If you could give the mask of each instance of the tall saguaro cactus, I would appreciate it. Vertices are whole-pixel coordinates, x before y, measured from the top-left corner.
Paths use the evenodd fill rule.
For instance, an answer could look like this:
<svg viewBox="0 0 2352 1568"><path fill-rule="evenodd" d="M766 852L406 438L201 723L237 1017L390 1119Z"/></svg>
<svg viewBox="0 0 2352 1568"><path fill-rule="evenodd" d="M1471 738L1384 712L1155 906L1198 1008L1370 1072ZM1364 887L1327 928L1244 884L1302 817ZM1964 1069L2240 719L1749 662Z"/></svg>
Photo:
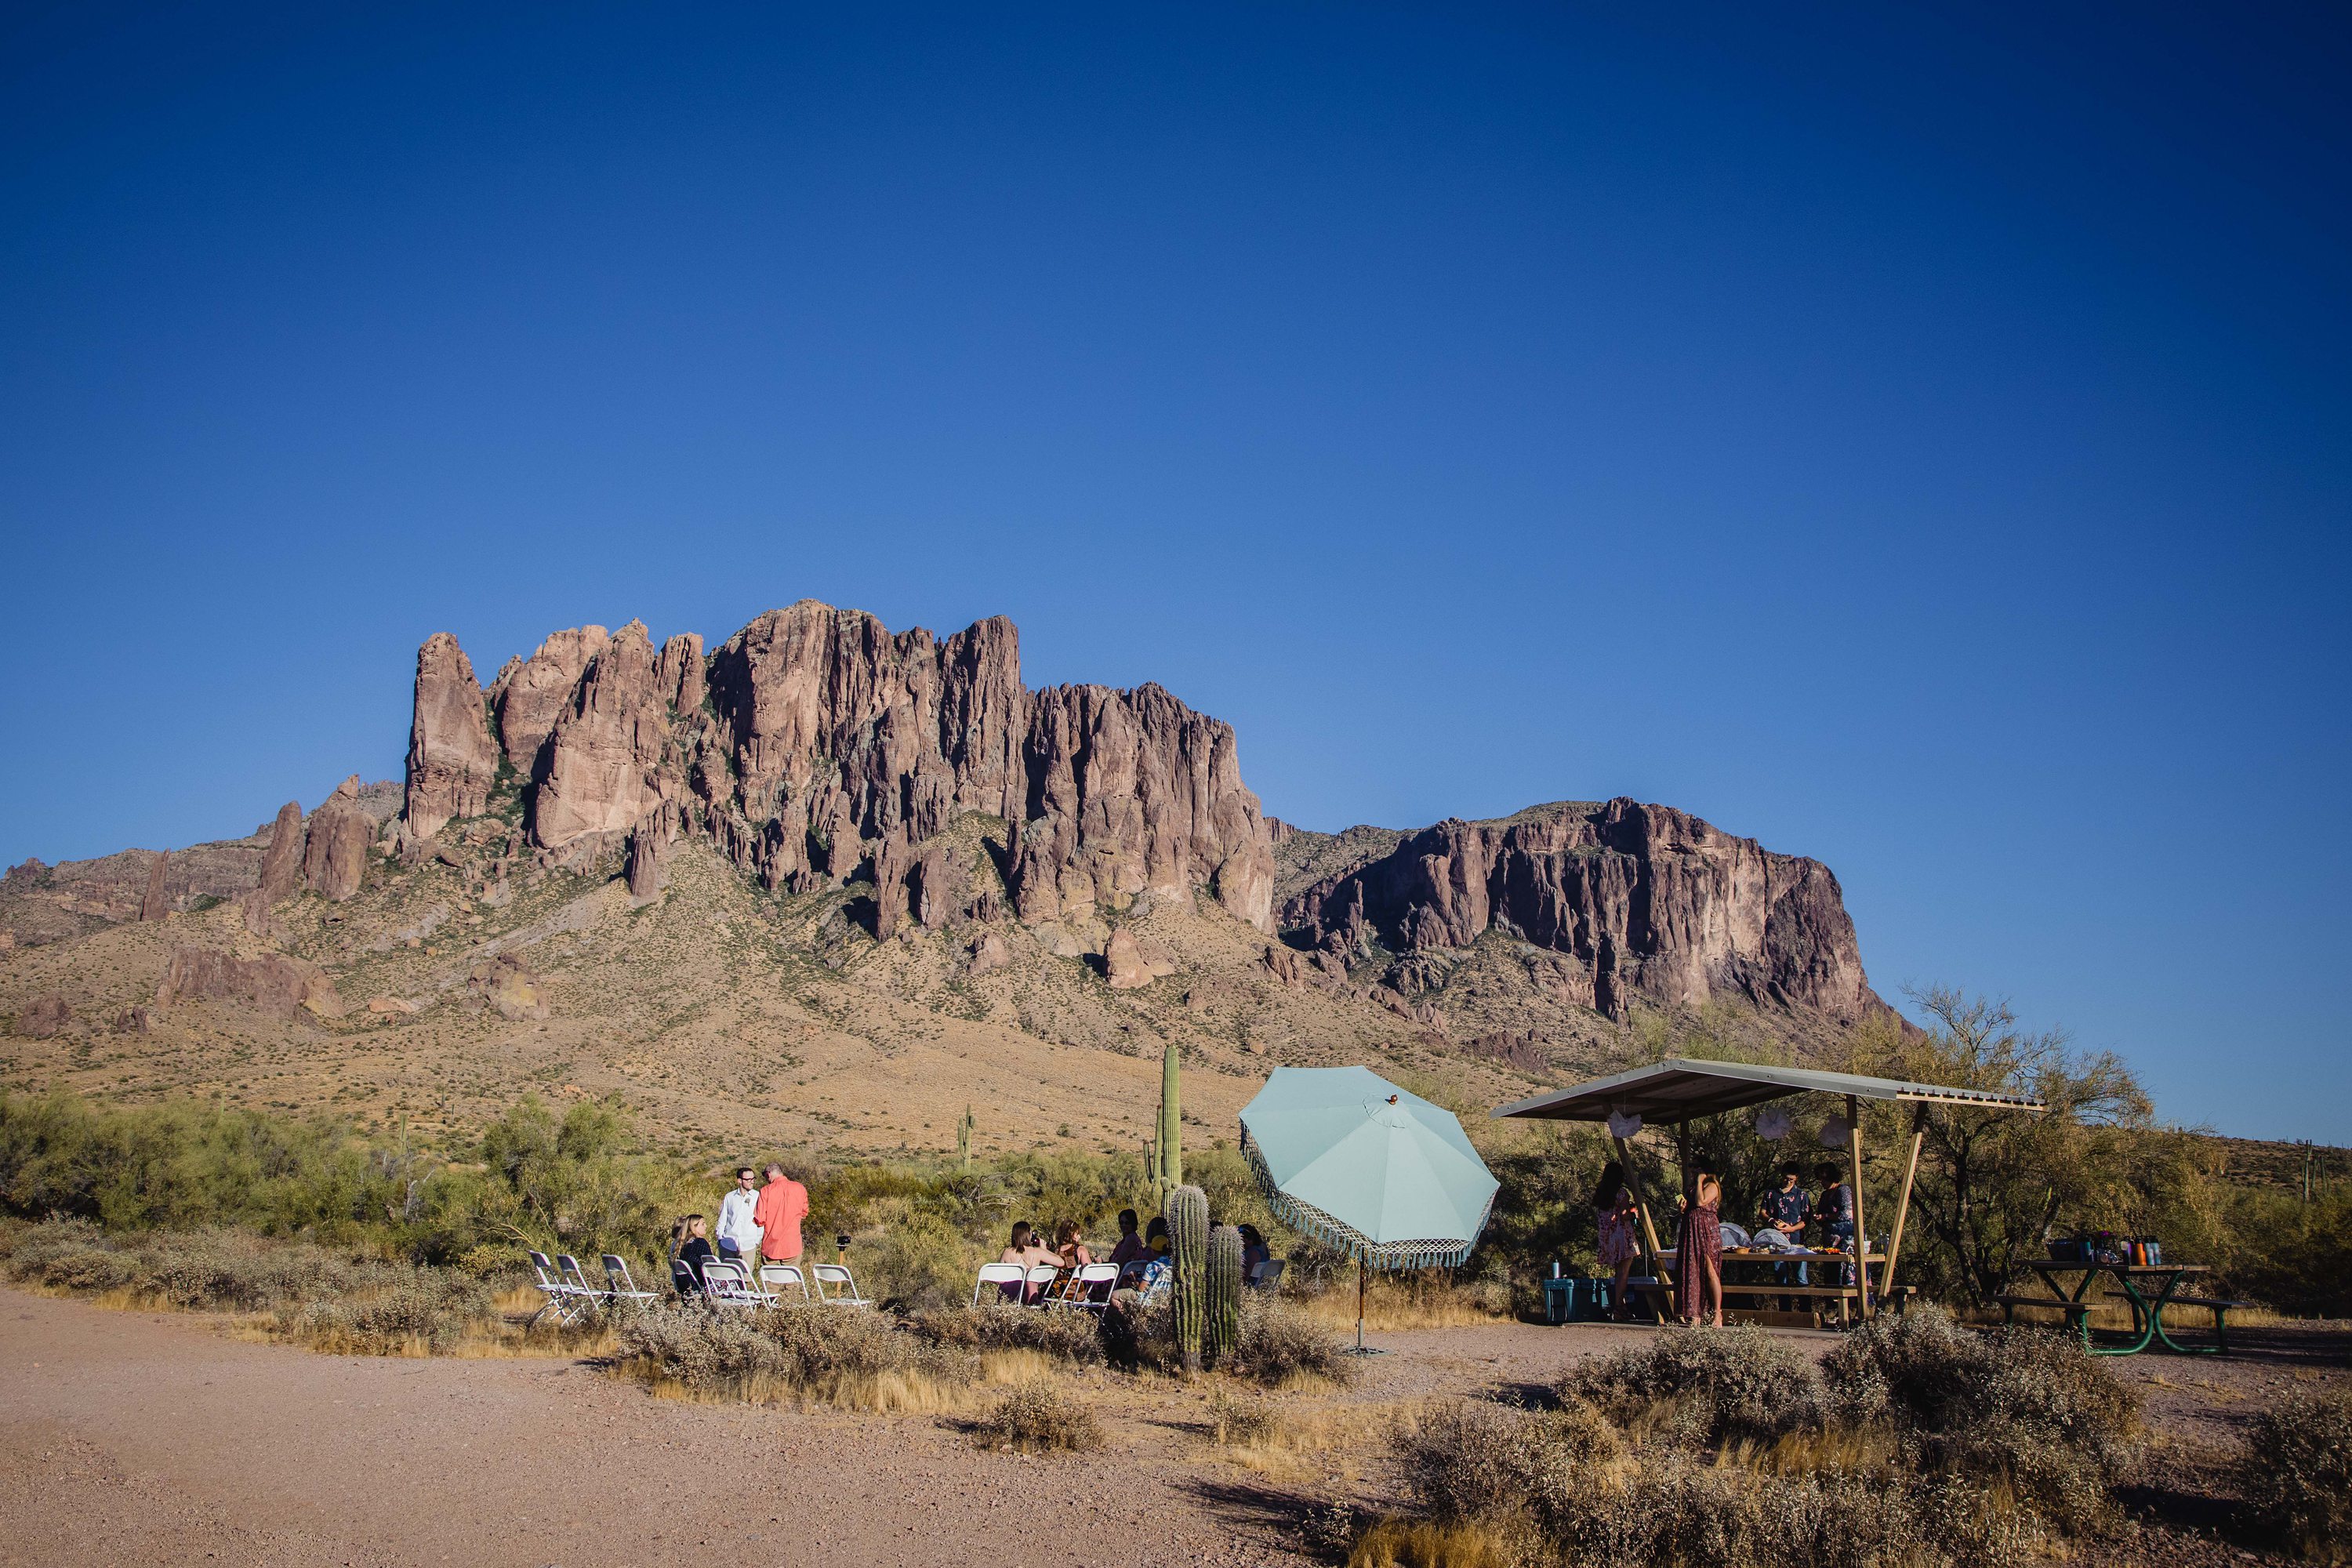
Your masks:
<svg viewBox="0 0 2352 1568"><path fill-rule="evenodd" d="M1239 1227L1222 1224L1210 1230L1207 1260L1207 1300L1203 1346L1212 1363L1222 1363L1231 1357L1238 1344L1243 1273L1244 1242Z"/></svg>
<svg viewBox="0 0 2352 1568"><path fill-rule="evenodd" d="M1208 1208L1204 1193L1198 1186L1180 1185L1171 1189L1162 1205L1174 1268L1171 1300L1177 1342L1187 1375L1198 1373L1208 1303L1207 1258Z"/></svg>
<svg viewBox="0 0 2352 1568"><path fill-rule="evenodd" d="M1163 1050L1162 1085L1157 1142L1160 1166L1157 1184L1161 1195L1182 1184L1181 1114L1181 1055L1178 1046L1171 1040Z"/></svg>

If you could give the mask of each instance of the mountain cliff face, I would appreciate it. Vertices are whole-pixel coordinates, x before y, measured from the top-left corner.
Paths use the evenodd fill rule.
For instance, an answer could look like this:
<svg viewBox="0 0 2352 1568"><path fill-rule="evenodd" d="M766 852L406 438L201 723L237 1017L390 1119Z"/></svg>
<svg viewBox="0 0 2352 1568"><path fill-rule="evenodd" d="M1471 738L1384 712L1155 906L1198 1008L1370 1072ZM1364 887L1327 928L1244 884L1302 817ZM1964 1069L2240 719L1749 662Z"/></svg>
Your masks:
<svg viewBox="0 0 2352 1568"><path fill-rule="evenodd" d="M1285 864L1298 868L1279 910L1280 924L1296 943L1349 959L1381 949L1410 958L1468 948L1487 931L1500 931L1566 960L1553 971L1580 1005L1620 1019L1636 996L1666 1005L1696 1005L1721 995L1808 1008L1847 1021L1884 1006L1869 989L1836 879L1817 860L1772 853L1682 812L1621 798L1605 803L1558 803L1486 823L1450 820L1404 837L1367 828L1330 837L1281 828Z"/></svg>
<svg viewBox="0 0 2352 1568"><path fill-rule="evenodd" d="M440 633L420 650L407 787L409 833L421 841L486 799L502 763L517 782L532 846L574 862L637 840L701 835L766 886L801 891L870 876L885 926L903 911L926 927L987 914L991 891L956 898L951 869L919 848L965 813L1001 819L1002 879L1017 913L1031 923L1129 905L1142 893L1202 889L1239 920L1270 930L1274 874L1271 837L1255 796L1241 783L1234 731L1150 684L1130 692L1081 685L1031 691L1021 681L1017 631L997 616L940 641L920 628L894 636L871 616L807 601L762 616L706 657L698 637L673 637L656 652L643 625L557 632L528 659L511 661L486 694L453 638Z"/></svg>

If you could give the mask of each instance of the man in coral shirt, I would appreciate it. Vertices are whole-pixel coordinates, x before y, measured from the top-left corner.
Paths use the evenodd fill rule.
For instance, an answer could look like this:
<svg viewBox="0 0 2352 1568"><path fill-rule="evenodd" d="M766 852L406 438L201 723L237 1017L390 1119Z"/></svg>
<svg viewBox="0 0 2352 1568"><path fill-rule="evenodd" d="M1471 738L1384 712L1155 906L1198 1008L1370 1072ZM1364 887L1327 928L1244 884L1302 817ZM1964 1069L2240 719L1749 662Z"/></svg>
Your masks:
<svg viewBox="0 0 2352 1568"><path fill-rule="evenodd" d="M808 1211L808 1198L804 1185L787 1177L781 1164L771 1163L765 1168L766 1182L758 1197L752 1219L761 1227L760 1252L763 1263L798 1263L803 1251L801 1222Z"/></svg>

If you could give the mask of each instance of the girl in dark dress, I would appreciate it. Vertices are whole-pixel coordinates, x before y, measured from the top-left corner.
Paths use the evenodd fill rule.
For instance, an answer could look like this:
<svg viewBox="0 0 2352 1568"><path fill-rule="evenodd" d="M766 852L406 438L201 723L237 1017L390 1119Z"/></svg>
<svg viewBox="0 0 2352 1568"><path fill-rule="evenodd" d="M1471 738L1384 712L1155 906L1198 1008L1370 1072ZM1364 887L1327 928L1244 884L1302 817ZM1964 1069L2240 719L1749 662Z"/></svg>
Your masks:
<svg viewBox="0 0 2352 1568"><path fill-rule="evenodd" d="M698 1214L683 1217L675 1228L671 1267L674 1286L681 1297L699 1294L704 1287L704 1266L715 1259L716 1255L708 1237L708 1226L706 1217Z"/></svg>
<svg viewBox="0 0 2352 1568"><path fill-rule="evenodd" d="M1675 1268L1676 1304L1680 1315L1688 1322L1698 1323L1704 1311L1711 1311L1713 1326L1724 1326L1721 1278L1720 1186L1714 1174L1701 1171L1697 1178L1695 1202L1686 1204L1682 1215Z"/></svg>

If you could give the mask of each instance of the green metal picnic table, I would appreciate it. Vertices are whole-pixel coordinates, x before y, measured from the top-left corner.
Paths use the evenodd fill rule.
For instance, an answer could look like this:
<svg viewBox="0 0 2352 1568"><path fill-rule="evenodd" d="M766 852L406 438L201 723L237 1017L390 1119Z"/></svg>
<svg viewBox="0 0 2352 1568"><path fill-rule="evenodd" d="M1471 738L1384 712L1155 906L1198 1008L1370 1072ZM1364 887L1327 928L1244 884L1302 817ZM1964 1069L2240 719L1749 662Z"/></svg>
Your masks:
<svg viewBox="0 0 2352 1568"><path fill-rule="evenodd" d="M2164 1349L2181 1355L2226 1353L2226 1312L2240 1302L2177 1295L2182 1280L2209 1272L2208 1266L2190 1264L2140 1265L2087 1260L2036 1259L2020 1265L2035 1272L2048 1290L2046 1297L2020 1292L1994 1297L2003 1307L2005 1321L2013 1321L2017 1306L2044 1307L2063 1310L2068 1327L2080 1334L2086 1351L2100 1355L2132 1355L2161 1344ZM2126 1344L2095 1345L2088 1319L2093 1304L2087 1298L2093 1285L2103 1278L2113 1278L2121 1289L2114 1293L2128 1302L2135 1317ZM2214 1310L2217 1342L2213 1346L2182 1346L2169 1336L2161 1319L2164 1308L2181 1304ZM2082 1276L2069 1291L2059 1276L2072 1273Z"/></svg>

